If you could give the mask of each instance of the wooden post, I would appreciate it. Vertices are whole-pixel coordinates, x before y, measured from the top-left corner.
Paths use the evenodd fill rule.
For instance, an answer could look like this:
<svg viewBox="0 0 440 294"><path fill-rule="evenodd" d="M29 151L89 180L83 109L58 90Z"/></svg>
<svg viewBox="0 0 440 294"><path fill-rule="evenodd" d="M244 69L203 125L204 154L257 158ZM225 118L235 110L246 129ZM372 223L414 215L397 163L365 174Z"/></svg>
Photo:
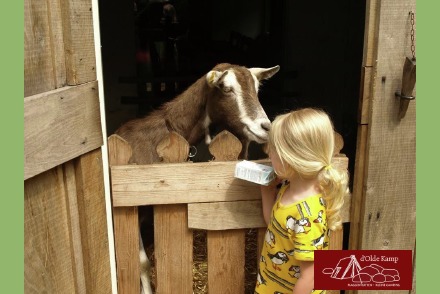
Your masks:
<svg viewBox="0 0 440 294"><path fill-rule="evenodd" d="M138 210L136 206L131 207L113 207L114 233L117 271L118 285L118 293L123 294L140 293L140 275L139 252L139 235ZM117 135L113 135L108 138L109 160L110 166L115 165L122 165L127 164L132 154L131 146L127 142Z"/></svg>
<svg viewBox="0 0 440 294"><path fill-rule="evenodd" d="M107 231L106 208L103 200L105 195L104 188L102 159L102 153L100 149L96 149L81 156L74 161L78 214L81 234L85 280L87 293L107 293L111 292L111 281L109 265L109 252ZM67 174L67 165L65 171Z"/></svg>
<svg viewBox="0 0 440 294"><path fill-rule="evenodd" d="M402 90L404 95L411 95L414 80L409 83L400 82L402 78L401 56L407 56L410 52L411 36L410 29L410 12L416 10L416 1L412 0L400 2L368 0L367 5L367 15L363 67L369 70L364 73L363 87L364 91L361 95L362 115L359 126L354 181L354 187L349 249L411 250L415 252L416 210L416 162L415 157L416 139L416 125L415 100L410 104L404 103L402 110L406 110L405 120L398 116L399 102L394 93L403 86L408 88ZM362 291L352 290L345 293L375 293L378 291ZM412 291L393 291L393 293L414 293L416 286L414 282ZM411 70L416 68L408 61L409 70L405 72L411 75ZM413 271L413 282L415 276ZM387 293L392 291L382 291Z"/></svg>
<svg viewBox="0 0 440 294"><path fill-rule="evenodd" d="M173 204L169 205L160 205L154 206L154 230L156 277L156 293L160 294L165 293L192 293L193 276L192 275L193 253L193 236L192 232L187 225L187 204ZM161 141L156 150L165 163L172 163L183 162L187 160L189 149L188 142L178 134L174 132L170 132L170 136Z"/></svg>
<svg viewBox="0 0 440 294"><path fill-rule="evenodd" d="M209 293L214 294L219 293L223 294L232 293L244 293L245 287L245 230L241 229L239 230L208 231L207 239L208 253L208 287ZM210 144L209 149L216 161L228 161L237 160L242 148L239 140L229 132L225 131L216 136Z"/></svg>

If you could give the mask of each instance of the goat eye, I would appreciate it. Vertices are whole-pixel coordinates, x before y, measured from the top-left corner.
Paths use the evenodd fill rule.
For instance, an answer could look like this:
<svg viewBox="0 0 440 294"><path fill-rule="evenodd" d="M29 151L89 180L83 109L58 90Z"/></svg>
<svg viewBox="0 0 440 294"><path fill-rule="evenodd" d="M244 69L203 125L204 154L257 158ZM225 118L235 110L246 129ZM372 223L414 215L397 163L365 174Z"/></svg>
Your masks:
<svg viewBox="0 0 440 294"><path fill-rule="evenodd" d="M228 93L232 91L233 90L232 87L223 87L223 91L226 93Z"/></svg>

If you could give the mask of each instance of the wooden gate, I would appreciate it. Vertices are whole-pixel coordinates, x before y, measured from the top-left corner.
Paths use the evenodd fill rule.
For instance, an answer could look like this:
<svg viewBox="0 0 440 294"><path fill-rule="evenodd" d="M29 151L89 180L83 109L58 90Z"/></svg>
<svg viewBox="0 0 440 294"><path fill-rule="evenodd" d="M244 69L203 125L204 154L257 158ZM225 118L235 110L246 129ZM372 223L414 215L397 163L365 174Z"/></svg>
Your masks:
<svg viewBox="0 0 440 294"><path fill-rule="evenodd" d="M186 162L189 147L187 142L175 132L158 147L158 152L168 164L134 165L127 165L132 152L128 143L116 135L109 137L109 152L111 168L112 194L114 210L115 238L119 293L139 293L138 221L137 207L143 205L154 205L154 256L156 293L173 293L175 289L179 289L179 293L193 293L193 229L207 230L207 288L210 293L245 293L245 232L251 228L258 229L258 245L262 247L266 224L262 216L259 185L234 178L234 171L241 148L239 140L229 133L225 131L215 137L208 148L215 160L205 163L196 163ZM342 249L342 230L332 234L331 249ZM332 165L347 169L348 160L343 154L334 158ZM347 197L343 211L343 221L348 223L351 198ZM259 262L254 255L255 265Z"/></svg>

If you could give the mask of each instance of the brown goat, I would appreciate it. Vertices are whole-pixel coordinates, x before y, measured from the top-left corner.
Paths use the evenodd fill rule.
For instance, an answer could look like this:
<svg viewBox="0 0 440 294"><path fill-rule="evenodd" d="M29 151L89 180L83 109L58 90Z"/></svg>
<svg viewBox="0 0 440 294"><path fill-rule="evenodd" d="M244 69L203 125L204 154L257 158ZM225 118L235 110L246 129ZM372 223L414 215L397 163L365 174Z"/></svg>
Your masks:
<svg viewBox="0 0 440 294"><path fill-rule="evenodd" d="M246 158L249 142L265 143L268 137L268 133L271 124L258 99L258 92L260 81L271 77L279 71L279 66L266 69L262 68L248 68L224 63L216 66L209 72L198 80L180 95L146 117L130 121L121 126L115 133L123 138L131 145L133 153L130 163L145 164L159 162L160 158L156 150L158 145L171 131L175 131L187 140L190 145L197 144L204 136L206 144L210 144L211 138L209 132L209 125L214 124L221 129L226 129L236 136L241 141L243 147L239 158ZM148 273L149 262L143 246L142 238L140 238L140 256L142 293L147 294L152 293Z"/></svg>
<svg viewBox="0 0 440 294"><path fill-rule="evenodd" d="M216 66L209 72L198 80L181 94L146 117L133 120L126 123L115 132L127 141L133 149L133 155L129 163L147 164L161 161L156 151L157 146L172 129L186 139L190 145L197 144L205 135L205 143L210 144L209 124L214 124L229 131L240 139L243 145L241 158L245 158L250 140L259 143L266 143L270 122L258 99L258 90L260 81L271 77L279 70L279 66L266 69L262 68L248 68L224 63Z"/></svg>

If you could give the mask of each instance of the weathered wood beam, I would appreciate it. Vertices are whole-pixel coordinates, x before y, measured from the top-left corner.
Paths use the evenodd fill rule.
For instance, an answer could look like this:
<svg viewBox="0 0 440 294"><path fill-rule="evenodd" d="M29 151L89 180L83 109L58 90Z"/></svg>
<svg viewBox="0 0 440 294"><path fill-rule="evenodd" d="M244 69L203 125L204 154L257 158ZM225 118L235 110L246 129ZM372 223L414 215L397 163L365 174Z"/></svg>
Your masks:
<svg viewBox="0 0 440 294"><path fill-rule="evenodd" d="M235 178L234 172L237 161L229 162L187 163L167 164L133 165L111 166L113 206L132 206L166 204L247 200L257 200L261 198L259 185ZM335 157L332 165L347 168L348 164L348 157Z"/></svg>
<svg viewBox="0 0 440 294"><path fill-rule="evenodd" d="M75 87L67 87L28 97L24 101L24 163L25 170L23 179L27 179L90 151L100 147L103 143L98 94L98 85L96 81Z"/></svg>

